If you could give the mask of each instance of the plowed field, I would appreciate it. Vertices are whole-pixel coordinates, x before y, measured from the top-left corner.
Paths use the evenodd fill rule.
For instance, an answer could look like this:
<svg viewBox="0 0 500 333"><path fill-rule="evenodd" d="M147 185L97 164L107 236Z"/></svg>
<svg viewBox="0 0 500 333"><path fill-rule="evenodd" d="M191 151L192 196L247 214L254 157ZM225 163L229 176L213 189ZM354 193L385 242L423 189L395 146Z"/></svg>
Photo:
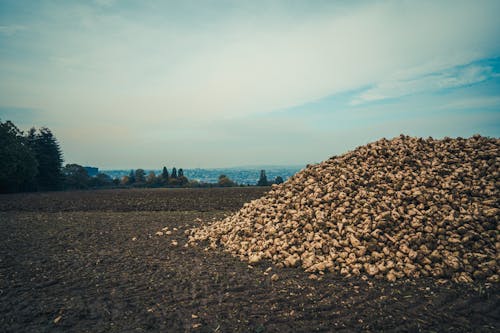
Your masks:
<svg viewBox="0 0 500 333"><path fill-rule="evenodd" d="M207 252L203 247L186 247L185 229L221 217L238 209L246 202L262 195L267 188L115 190L0 195L0 332L185 332L314 332L388 331L393 332L496 332L500 331L500 286L487 284L461 285L435 279L390 282L349 278L326 274L321 281L311 280L301 269L278 269L267 261L252 267L219 250ZM155 233L168 225L173 234L159 236ZM271 281L272 274L278 274L279 280Z"/></svg>

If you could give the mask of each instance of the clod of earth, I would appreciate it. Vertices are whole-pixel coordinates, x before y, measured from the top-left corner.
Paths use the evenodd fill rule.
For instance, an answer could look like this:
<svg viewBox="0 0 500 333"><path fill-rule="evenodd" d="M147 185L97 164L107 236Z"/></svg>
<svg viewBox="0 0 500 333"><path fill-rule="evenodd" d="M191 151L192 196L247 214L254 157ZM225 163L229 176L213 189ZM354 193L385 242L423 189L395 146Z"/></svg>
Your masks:
<svg viewBox="0 0 500 333"><path fill-rule="evenodd" d="M442 140L415 138L402 135L391 140L382 139L316 165L309 166L282 184L272 188L265 196L244 205L241 210L223 220L192 229L189 234L189 243L194 245L201 241L208 241L210 250L220 245L229 253L253 264L265 259L273 261L277 266L300 267L311 273L335 272L345 276L366 276L394 281L401 278L436 277L467 283L476 280L500 281L499 269L500 251L499 200L499 155L500 139L475 136L468 139L459 138Z"/></svg>

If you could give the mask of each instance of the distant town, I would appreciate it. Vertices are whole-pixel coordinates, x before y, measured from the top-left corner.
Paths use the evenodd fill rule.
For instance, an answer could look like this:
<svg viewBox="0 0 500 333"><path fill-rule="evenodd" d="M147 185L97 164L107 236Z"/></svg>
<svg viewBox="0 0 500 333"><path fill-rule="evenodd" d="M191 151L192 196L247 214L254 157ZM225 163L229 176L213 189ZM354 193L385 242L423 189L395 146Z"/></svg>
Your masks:
<svg viewBox="0 0 500 333"><path fill-rule="evenodd" d="M237 184L244 185L255 185L259 179L261 169L266 171L267 178L271 180L280 177L285 181L303 168L305 166L253 166L251 167L215 168L204 168L184 169L184 175L191 180L195 180L201 183L217 183L219 179L220 175L225 175ZM106 174L113 179L120 179L130 174L130 169L126 170L100 170L95 167L85 167L90 177L94 176L100 173ZM162 172L162 170L144 169L146 175L153 171L158 177Z"/></svg>

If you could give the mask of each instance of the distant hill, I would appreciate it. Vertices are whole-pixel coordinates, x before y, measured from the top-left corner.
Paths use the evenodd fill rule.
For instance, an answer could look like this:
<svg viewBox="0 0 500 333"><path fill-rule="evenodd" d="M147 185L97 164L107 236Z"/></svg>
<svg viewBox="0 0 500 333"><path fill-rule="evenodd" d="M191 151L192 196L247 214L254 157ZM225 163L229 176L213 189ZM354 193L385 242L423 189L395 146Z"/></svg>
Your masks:
<svg viewBox="0 0 500 333"><path fill-rule="evenodd" d="M274 180L277 176L281 176L285 180L301 170L305 166L253 166L251 167L216 168L210 168L206 169L202 168L188 169L184 169L184 174L188 179L208 183L217 183L218 179L221 174L224 174L238 184L249 185L255 185L259 178L261 169L265 170L268 180L270 181ZM108 175L113 178L120 178L130 173L130 169L128 170L101 170L101 172ZM161 170L145 170L146 174L152 171L157 175L161 173Z"/></svg>

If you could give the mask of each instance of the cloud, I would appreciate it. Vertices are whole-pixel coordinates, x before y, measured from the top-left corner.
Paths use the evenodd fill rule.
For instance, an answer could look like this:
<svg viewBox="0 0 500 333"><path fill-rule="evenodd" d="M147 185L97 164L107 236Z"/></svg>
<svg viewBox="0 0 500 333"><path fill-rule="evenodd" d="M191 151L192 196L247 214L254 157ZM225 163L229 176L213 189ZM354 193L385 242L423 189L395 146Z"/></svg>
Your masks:
<svg viewBox="0 0 500 333"><path fill-rule="evenodd" d="M123 150L123 161L139 166L150 155L148 167L162 162L158 152L167 150L177 160L196 165L198 156L212 157L215 150L225 151L211 163L244 163L273 158L272 154L257 154L267 142L255 143L255 155L240 150L261 133L278 150L286 146L291 137L307 138L318 129L308 123L317 120L325 131L335 131L345 125L360 126L359 109L371 107L369 101L423 94L427 97L435 91L473 85L498 75L488 64L478 63L479 59L498 57L500 53L499 1L386 1L382 2L298 1L246 1L212 2L182 1L103 1L60 2L41 1L27 12L21 4L0 9L1 36L21 30L11 26L30 27L13 38L0 38L0 99L4 105L32 106L44 110L42 123L54 130L67 149L66 155L77 161L95 156L95 163L111 166L116 159L98 151ZM300 109L295 118L280 123L258 117L294 107ZM320 104L315 108L334 116L324 119L308 106L331 95L333 104ZM288 158L303 159L312 143L310 139L298 152L288 148ZM413 105L402 105L389 116L395 118ZM349 105L353 94L361 105L355 108ZM96 131L96 124L114 124L107 132L105 125ZM85 136L70 133L89 133L93 140L85 140ZM438 101L442 105L451 104L449 99ZM350 122L347 113L358 114Z"/></svg>
<svg viewBox="0 0 500 333"><path fill-rule="evenodd" d="M228 27L220 36L225 45L208 45L201 50L198 57L189 58L185 64L180 64L181 76L185 76L187 84L174 88L175 96L181 96L186 110L204 110L217 114L240 114L267 111L299 104L329 95L375 83L382 79L411 69L414 76L426 75L430 71L441 71L447 68L468 63L490 53L491 39L498 40L498 25L490 25L493 18L487 8L461 2L452 7L438 3L392 3L378 3L350 9L347 15L340 17L329 14L303 18L300 22L280 22L269 29L266 25L247 30L238 25ZM482 77L472 68L468 68L459 74L463 80L473 80ZM399 82L405 85L400 90L419 90L419 82ZM442 85L458 85L450 75L437 78ZM197 96L186 104L186 95ZM386 92L372 90L372 94Z"/></svg>
<svg viewBox="0 0 500 333"><path fill-rule="evenodd" d="M456 88L478 83L492 78L495 74L491 66L472 64L464 66L455 67L439 72L425 74L415 78L406 78L392 79L380 82L360 94L352 100L352 104L355 105L388 99L398 98L403 96L427 92L439 92L445 89Z"/></svg>
<svg viewBox="0 0 500 333"><path fill-rule="evenodd" d="M355 5L328 3L319 8L299 8L301 12L278 2L273 5L240 5L237 1L230 8L186 5L171 3L142 8L131 14L132 9L121 7L111 13L78 7L72 10L51 8L49 24L41 23L42 40L34 40L30 46L34 52L50 50L49 58L54 62L38 64L30 68L43 84L40 88L38 81L26 82L25 95L30 96L29 91L49 90L53 93L59 92L62 104L88 105L90 98L97 104L93 108L97 115L102 113L108 100L119 100L117 107L131 114L136 109L159 121L174 119L228 117L271 111L305 103L344 91L378 83L382 79L412 69L414 76L465 64L482 57L500 53L500 43L492 43L500 34L495 13L500 11L500 2L486 2L481 6L468 2L424 2L359 3ZM53 104L43 108L53 109L58 106ZM417 82L407 82L408 89ZM63 22L67 29L59 29Z"/></svg>
<svg viewBox="0 0 500 333"><path fill-rule="evenodd" d="M438 109L460 110L461 109L473 109L496 108L500 111L500 96L480 96L476 97L471 97L459 99L455 99L450 102L443 105Z"/></svg>

